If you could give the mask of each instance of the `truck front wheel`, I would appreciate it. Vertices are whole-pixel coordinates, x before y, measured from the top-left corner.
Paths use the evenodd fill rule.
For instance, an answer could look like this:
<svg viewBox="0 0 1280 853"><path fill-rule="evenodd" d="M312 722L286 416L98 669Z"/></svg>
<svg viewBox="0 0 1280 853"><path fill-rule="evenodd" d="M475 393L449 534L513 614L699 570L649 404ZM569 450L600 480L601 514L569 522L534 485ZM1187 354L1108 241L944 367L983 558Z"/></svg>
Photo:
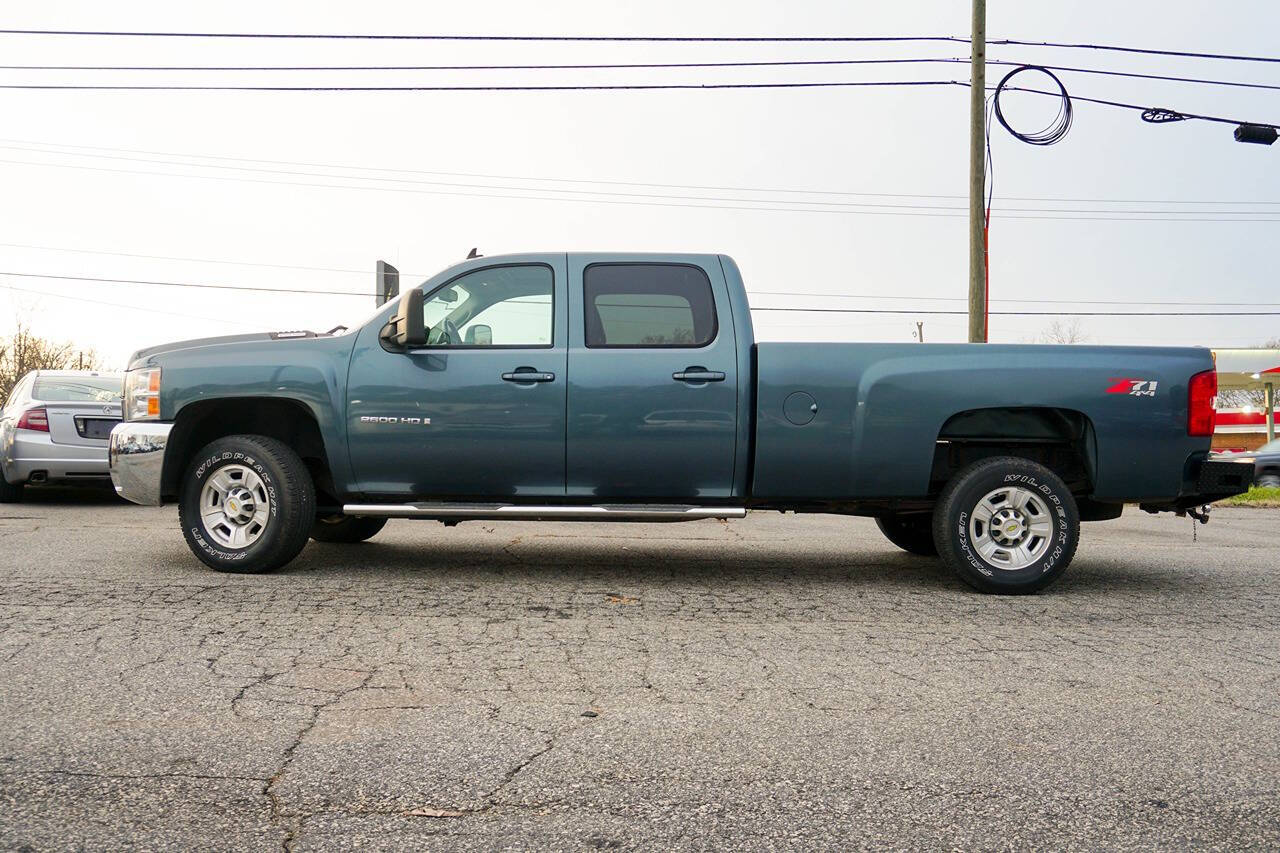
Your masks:
<svg viewBox="0 0 1280 853"><path fill-rule="evenodd" d="M1079 537L1079 515L1075 500L1060 478L1042 465L1016 457L996 457L977 462L958 472L945 488L934 513L934 537L940 557L962 580L985 593L1032 594L1056 580L1066 569L1075 554Z"/></svg>
<svg viewBox="0 0 1280 853"><path fill-rule="evenodd" d="M179 517L183 533L194 554L208 566L222 572L253 573L270 571L292 560L306 544L315 515L314 485L306 466L293 450L278 440L263 436L237 435L215 440L200 450L189 466L181 486Z"/></svg>
<svg viewBox="0 0 1280 853"><path fill-rule="evenodd" d="M877 526L889 541L908 553L921 556L938 556L938 551L933 537L932 526L932 516L928 514L904 515L893 515L876 517Z"/></svg>

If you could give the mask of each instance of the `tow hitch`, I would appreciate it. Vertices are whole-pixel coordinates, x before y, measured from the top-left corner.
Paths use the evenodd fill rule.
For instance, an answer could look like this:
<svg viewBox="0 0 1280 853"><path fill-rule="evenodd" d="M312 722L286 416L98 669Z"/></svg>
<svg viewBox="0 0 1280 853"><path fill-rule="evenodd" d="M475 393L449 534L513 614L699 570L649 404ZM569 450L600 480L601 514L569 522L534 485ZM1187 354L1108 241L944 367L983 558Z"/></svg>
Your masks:
<svg viewBox="0 0 1280 853"><path fill-rule="evenodd" d="M1211 504L1204 504L1199 507L1190 507L1177 513L1178 517L1188 516L1202 524L1208 524L1211 508Z"/></svg>

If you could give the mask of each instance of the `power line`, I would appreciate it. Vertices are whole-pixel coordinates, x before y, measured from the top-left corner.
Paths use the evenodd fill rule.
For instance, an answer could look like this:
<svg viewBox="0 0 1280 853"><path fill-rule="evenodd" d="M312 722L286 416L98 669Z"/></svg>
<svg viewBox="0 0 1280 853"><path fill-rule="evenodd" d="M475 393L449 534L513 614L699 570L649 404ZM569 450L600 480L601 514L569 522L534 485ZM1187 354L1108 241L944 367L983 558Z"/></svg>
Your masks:
<svg viewBox="0 0 1280 853"><path fill-rule="evenodd" d="M129 91L326 92L447 92L540 91L599 91L630 90L634 91L750 89L807 89L863 87L901 87L968 86L957 80L914 80L910 81L842 81L786 82L698 83L522 85L354 86L309 86L195 85L57 84L0 84L0 89L9 90Z"/></svg>
<svg viewBox="0 0 1280 853"><path fill-rule="evenodd" d="M778 201L763 199L729 199L743 204L686 203L703 200L697 197L659 197L673 200L639 200L627 198L598 198L479 192L352 184L319 183L310 181L283 181L228 175L204 175L23 160L0 159L0 163L31 166L202 180L242 182L270 185L436 195L457 197L620 205L671 207L689 209L788 212L846 215L908 216L930 218L955 218L965 215L956 207L879 204L855 206L849 203L842 207L791 207L762 205L793 204L817 205L823 203L799 201ZM1025 220L1141 222L1278 222L1280 211L1097 211L1109 215L1093 216L1089 210L1043 209L1042 213L1070 215L1040 215L1040 209L1014 208L1011 215L999 214L1003 221ZM366 180L356 176L315 175L331 179L355 181ZM549 191L541 188L495 187L494 189L512 189L524 192ZM205 168L229 168L180 163L164 164ZM401 183L426 183L430 182L397 181ZM1162 216L1151 216L1147 213L1167 214Z"/></svg>
<svg viewBox="0 0 1280 853"><path fill-rule="evenodd" d="M1118 71L1109 69L1097 69L1074 66L1035 64L1034 67L1070 73L1162 81L1269 90L1280 90L1280 85L1190 77ZM1022 66L1028 63L1003 60L989 60L987 65L1012 66Z"/></svg>
<svg viewBox="0 0 1280 853"><path fill-rule="evenodd" d="M1072 304L1169 306L1173 305L1192 306L1235 306L1280 307L1280 303L1195 301L1166 301L1154 302L1147 300L1093 300L1072 298L1066 299L992 298L991 302L1002 302L1036 304ZM885 299L883 295L818 293L810 292L749 290L749 296L789 296L850 299ZM892 298L897 301L968 302L966 297L905 296L894 294Z"/></svg>
<svg viewBox="0 0 1280 853"><path fill-rule="evenodd" d="M956 205L926 205L879 202L869 203L806 200L675 195L663 193L639 193L614 191L564 189L545 187L533 188L484 184L414 180L398 178L352 176L212 164L182 163L129 156L52 152L44 149L0 144L0 149L167 165L185 166L206 169L218 169L282 175L420 185L481 189L548 192L580 195L584 194L653 199L673 199L681 201L706 201L769 204L790 204L818 207L883 208L910 210L960 211L966 208ZM1271 215L1277 211L1191 211L1079 209L1006 207L1001 212L1034 213L1108 213L1153 215L1169 213L1181 216L1185 213L1218 216Z"/></svg>
<svg viewBox="0 0 1280 853"><path fill-rule="evenodd" d="M945 42L968 43L970 39L953 36L627 36L605 35L512 35L450 34L383 34L171 32L67 30L39 29L0 29L0 34L11 35L136 37L162 38L296 39L426 41L567 42L724 43L809 43L826 42L859 43Z"/></svg>
<svg viewBox="0 0 1280 853"><path fill-rule="evenodd" d="M372 293L348 291L314 291L253 286L223 285L184 282L128 279L4 271L0 271L0 275L17 277L92 282L132 284L208 289L315 295L336 295L366 297ZM1093 311L1060 310L1056 311L993 311L992 315L1019 316L1216 316L1280 316L1280 311ZM944 309L827 308L773 307L751 307L753 311L811 313L867 314L915 314L966 315L968 311Z"/></svg>
<svg viewBox="0 0 1280 853"><path fill-rule="evenodd" d="M953 80L892 81L747 82L735 83L678 83L604 84L433 86L273 86L251 85L186 85L172 84L150 85L120 84L0 84L0 90L62 91L170 91L275 92L337 93L342 92L475 92L605 91L731 90L749 89L770 90L844 88L969 86L968 82ZM1164 116L1160 121L1198 120L1236 125L1247 123L1280 128L1280 124L1265 122L1245 122L1241 120L1182 112L1098 98L1073 96L1073 100L1139 111L1146 117L1154 113ZM1061 97L1061 93L1055 93L1024 87L1006 87L1011 90Z"/></svg>
<svg viewBox="0 0 1280 853"><path fill-rule="evenodd" d="M113 302L66 294L62 294L41 290L33 290L5 284L0 284L0 289L17 292L26 293L105 306L185 318L217 322L249 328L258 328L257 326L219 317L211 317L207 315L195 315L169 311L147 307Z"/></svg>
<svg viewBox="0 0 1280 853"><path fill-rule="evenodd" d="M1138 312L1060 310L1062 311L990 311L989 315L1018 316L1129 316L1160 317L1177 316L1200 317L1235 316L1280 316L1280 311L1181 312L1142 311ZM823 313L884 314L900 314L904 315L917 314L958 315L967 316L969 312L965 310L933 309L887 309L835 308L751 307L751 311Z"/></svg>
<svg viewBox="0 0 1280 853"><path fill-rule="evenodd" d="M1084 49L1100 51L1192 58L1271 63L1280 63L1280 57L1272 57L1170 50L1099 44L1016 40L1012 39L988 39L987 45L1005 45L1075 49Z"/></svg>
<svg viewBox="0 0 1280 853"><path fill-rule="evenodd" d="M63 71L193 72L303 72L366 71L452 71L632 70L837 66L916 64L968 64L970 60L956 57L930 58L844 59L686 62L535 64L396 65L63 65L0 65L0 70ZM1138 79L1266 90L1280 90L1280 85L1250 82L1132 72L1061 65L1037 64L1037 67L1063 72ZM1029 63L988 58L987 65L1018 66Z"/></svg>
<svg viewBox="0 0 1280 853"><path fill-rule="evenodd" d="M1125 102L1084 96L1070 95L1070 100L1108 106L1142 112L1144 121L1159 123L1175 121L1196 120L1236 125L1247 123L1280 128L1280 124L1265 122L1244 121L1244 120L1177 111L1166 108L1158 108ZM1049 96L1062 99L1062 92L1054 92L1019 86L1005 86L1006 91L1018 91ZM995 91L995 87L987 87L989 91ZM1035 69L1039 66L1023 66ZM1159 117L1148 117L1156 113ZM962 82L958 85L968 85Z"/></svg>
<svg viewBox="0 0 1280 853"><path fill-rule="evenodd" d="M196 66L132 65L0 65L0 70L123 71L273 72L348 71L487 71L510 70L610 70L643 69L831 66L858 65L951 63L968 61L955 58L891 58L885 59L782 60L758 61L551 64L390 65L322 65L300 66L275 65L241 66L212 65Z"/></svg>
<svg viewBox="0 0 1280 853"><path fill-rule="evenodd" d="M340 268L218 259L180 256L145 254L113 251L14 243L0 243L1 247L82 254L88 254L143 259L259 267L279 269L371 275L375 272L372 268L366 269ZM402 272L401 275L412 276L419 274Z"/></svg>
<svg viewBox="0 0 1280 853"><path fill-rule="evenodd" d="M153 31L116 31L0 28L1 35L126 37L137 38L341 40L508 42L706 43L920 43L924 42L966 44L971 41L967 37L941 35L919 36L742 36L572 35L408 34L201 32ZM1076 49L1192 58L1271 63L1280 63L1280 57L1174 50L1103 44L1020 40L1016 39L987 39L987 45L998 45Z"/></svg>
<svg viewBox="0 0 1280 853"><path fill-rule="evenodd" d="M795 188L694 185L599 179L589 179L425 170L240 157L73 144L31 140L0 138L0 142L49 147L83 149L112 152L226 161L361 171L392 172L406 174L536 182L547 182L735 192L751 192L838 196L941 199L966 199L967 195L953 194L888 193ZM1280 201L1144 199L1125 199L1003 196L1004 201L1035 201L1055 203L1173 204L1243 204L1280 205ZM48 151L43 153L66 154L70 156L89 156L72 152ZM204 163L174 164L208 168ZM531 192L545 188L530 187Z"/></svg>
<svg viewBox="0 0 1280 853"><path fill-rule="evenodd" d="M368 292L321 290L306 290L252 286L228 285L181 282L157 280L146 280L34 273L9 271L0 271L0 275L25 278L53 279L58 280L126 284L204 289L282 293L313 296L313 295L351 296L370 297L375 295L372 291Z"/></svg>
<svg viewBox="0 0 1280 853"><path fill-rule="evenodd" d="M189 262L253 266L308 271L321 271L367 275L371 273L370 269L339 268L190 257L121 252L15 243L0 243L0 247L5 247L48 251ZM1280 307L1280 303L1252 302L1181 301L1117 300L998 298L991 301L1026 304L1059 304L1179 306L1235 306ZM883 295L759 290L749 290L749 296L775 296L840 299L885 299ZM894 301L963 302L968 301L963 297L908 296L894 294ZM402 276L425 278L432 274L401 272ZM171 282L175 287L186 283ZM309 293L314 291L288 291ZM361 296L368 295L363 293L352 293Z"/></svg>

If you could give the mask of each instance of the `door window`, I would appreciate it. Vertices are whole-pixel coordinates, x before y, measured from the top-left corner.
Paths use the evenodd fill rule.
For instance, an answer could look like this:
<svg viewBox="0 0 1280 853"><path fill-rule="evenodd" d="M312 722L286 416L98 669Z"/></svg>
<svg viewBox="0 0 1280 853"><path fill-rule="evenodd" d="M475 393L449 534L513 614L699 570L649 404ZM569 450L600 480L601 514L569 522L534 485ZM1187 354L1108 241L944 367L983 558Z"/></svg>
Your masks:
<svg viewBox="0 0 1280 853"><path fill-rule="evenodd" d="M694 266L671 264L598 264L586 267L584 275L585 341L587 347L643 347L688 348L705 346L716 337L717 323L710 281L704 271Z"/></svg>
<svg viewBox="0 0 1280 853"><path fill-rule="evenodd" d="M428 296L424 305L424 323L427 329L427 346L459 348L505 347L551 347L553 340L554 280L552 270L544 265L517 265L485 268L463 275Z"/></svg>

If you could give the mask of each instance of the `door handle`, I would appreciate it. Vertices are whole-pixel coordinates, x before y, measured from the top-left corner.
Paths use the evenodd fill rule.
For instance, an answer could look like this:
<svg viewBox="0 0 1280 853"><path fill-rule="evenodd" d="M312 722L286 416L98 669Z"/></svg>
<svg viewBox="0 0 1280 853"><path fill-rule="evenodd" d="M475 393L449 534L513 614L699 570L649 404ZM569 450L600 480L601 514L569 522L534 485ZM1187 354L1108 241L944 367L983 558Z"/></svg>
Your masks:
<svg viewBox="0 0 1280 853"><path fill-rule="evenodd" d="M541 372L531 367L519 367L514 371L501 374L502 380L510 382L525 383L551 382L555 380L555 374L550 372Z"/></svg>
<svg viewBox="0 0 1280 853"><path fill-rule="evenodd" d="M723 371L712 371L700 366L691 366L682 371L672 373L672 379L676 381L696 383L697 382L717 382L724 381L726 377Z"/></svg>

